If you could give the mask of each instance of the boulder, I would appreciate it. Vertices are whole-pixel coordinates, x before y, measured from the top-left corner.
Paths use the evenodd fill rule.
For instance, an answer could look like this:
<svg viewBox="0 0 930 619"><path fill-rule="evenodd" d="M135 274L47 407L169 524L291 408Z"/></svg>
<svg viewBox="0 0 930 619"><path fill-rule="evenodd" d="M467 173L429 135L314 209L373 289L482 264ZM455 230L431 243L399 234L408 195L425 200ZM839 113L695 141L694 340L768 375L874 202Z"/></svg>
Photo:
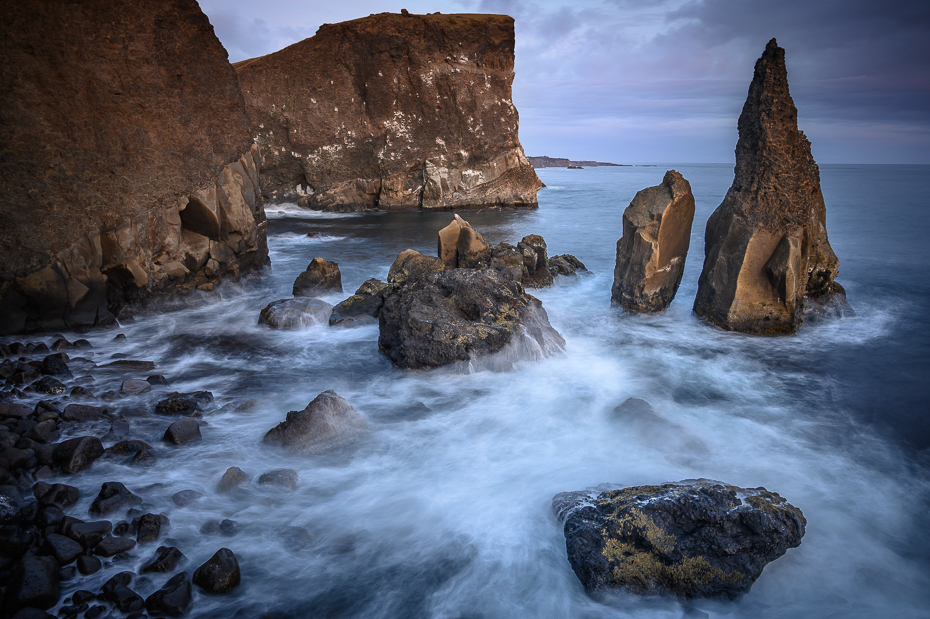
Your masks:
<svg viewBox="0 0 930 619"><path fill-rule="evenodd" d="M202 440L199 423L195 419L186 417L173 422L166 430L164 436L165 441L174 445L180 446L197 441Z"/></svg>
<svg viewBox="0 0 930 619"><path fill-rule="evenodd" d="M45 554L53 556L60 566L68 565L84 552L83 546L76 541L63 535L53 533L47 535L44 547Z"/></svg>
<svg viewBox="0 0 930 619"><path fill-rule="evenodd" d="M130 491L121 482L105 482L102 485L99 493L92 503L88 512L95 516L105 516L115 512L124 512L131 508L141 504L142 499Z"/></svg>
<svg viewBox="0 0 930 619"><path fill-rule="evenodd" d="M199 412L203 412L209 409L214 400L212 393L208 391L200 391L188 393L173 392L156 404L155 413L162 415L178 415L189 416Z"/></svg>
<svg viewBox="0 0 930 619"><path fill-rule="evenodd" d="M73 474L81 471L91 466L91 464L103 455L104 450L100 441L97 437L85 436L65 440L58 444L54 451L54 460L65 474Z"/></svg>
<svg viewBox="0 0 930 619"><path fill-rule="evenodd" d="M136 541L139 543L146 543L156 541L161 533L162 521L162 517L156 514L146 513L134 520L133 523L137 533Z"/></svg>
<svg viewBox="0 0 930 619"><path fill-rule="evenodd" d="M147 381L136 379L130 379L122 382L120 388L120 392L126 395L138 395L146 392L151 389L151 384Z"/></svg>
<svg viewBox="0 0 930 619"><path fill-rule="evenodd" d="M671 170L665 173L662 184L639 191L623 213L623 234L617 243L612 299L628 309L639 312L656 312L666 309L674 298L683 274L691 233L695 204L690 185L678 172Z"/></svg>
<svg viewBox="0 0 930 619"><path fill-rule="evenodd" d="M217 490L222 493L227 493L248 483L251 477L238 467L233 466L226 470L217 486Z"/></svg>
<svg viewBox="0 0 930 619"><path fill-rule="evenodd" d="M527 235L517 246L517 250L523 255L525 271L522 284L528 288L544 288L552 285L553 278L548 265L547 244L541 235Z"/></svg>
<svg viewBox="0 0 930 619"><path fill-rule="evenodd" d="M87 575L94 574L102 568L102 563L100 559L94 556L82 555L77 558L77 563L78 571L83 575Z"/></svg>
<svg viewBox="0 0 930 619"><path fill-rule="evenodd" d="M123 552L127 552L136 546L136 541L130 538L114 536L107 536L102 539L95 547L94 551L96 555L104 557L112 557Z"/></svg>
<svg viewBox="0 0 930 619"><path fill-rule="evenodd" d="M656 486L640 486L603 492L589 491L562 493L553 498L553 511L563 525L569 562L587 592L620 587L639 594L667 593L689 598L735 598L749 590L766 565L800 544L807 523L803 514L779 495L762 488L741 488L709 480L690 480Z"/></svg>
<svg viewBox="0 0 930 619"><path fill-rule="evenodd" d="M145 607L151 616L159 616L180 617L186 613L192 602L192 582L190 574L186 572L180 572L168 580L160 589L149 596L145 601Z"/></svg>
<svg viewBox="0 0 930 619"><path fill-rule="evenodd" d="M368 430L368 423L366 418L355 410L346 400L331 390L320 393L304 410L287 412L286 420L269 430L263 439L266 444L282 446L291 452L320 453L332 450L353 442Z"/></svg>
<svg viewBox="0 0 930 619"><path fill-rule="evenodd" d="M491 250L490 268L496 270L503 276L517 282L523 282L527 274L522 252L514 246L504 242L501 242Z"/></svg>
<svg viewBox="0 0 930 619"><path fill-rule="evenodd" d="M290 469L276 469L262 474L259 478L259 485L270 485L292 490L296 490L298 481L298 476L297 471Z"/></svg>
<svg viewBox="0 0 930 619"><path fill-rule="evenodd" d="M797 111L789 92L784 50L772 39L756 64L747 99L738 121L739 137L736 149L735 178L723 201L708 220L705 233L705 258L693 311L713 324L728 330L771 335L794 333L803 320L806 299L817 299L819 304L839 292L832 286L840 263L829 243L826 227L826 209L820 183L819 169L812 156L810 142L797 126Z"/></svg>
<svg viewBox="0 0 930 619"><path fill-rule="evenodd" d="M262 144L261 188L276 201L296 201L311 208L330 211L383 210L500 206L537 207L536 192L542 187L518 140L518 114L511 101L514 60L514 19L501 15L407 15L382 13L342 23L322 25L315 36L277 52L235 64L257 142Z"/></svg>
<svg viewBox="0 0 930 619"><path fill-rule="evenodd" d="M446 269L442 260L438 258L424 255L412 249L407 249L400 253L389 269L388 280L389 284L393 284L395 288L416 280L424 275Z"/></svg>
<svg viewBox="0 0 930 619"><path fill-rule="evenodd" d="M386 297L393 290L390 285L375 279L369 279L360 286L352 296L334 306L328 322L331 326L359 322L377 317Z"/></svg>
<svg viewBox="0 0 930 619"><path fill-rule="evenodd" d="M387 299L379 315L379 346L397 367L422 369L437 367L457 362L468 362L474 357L499 352L519 337L542 357L564 346L564 340L550 325L542 303L526 293L521 285L492 270L453 269L428 275L405 287Z"/></svg>
<svg viewBox="0 0 930 619"><path fill-rule="evenodd" d="M172 495L172 500L178 507L185 507L193 503L203 497L203 493L193 490L183 490Z"/></svg>
<svg viewBox="0 0 930 619"><path fill-rule="evenodd" d="M221 271L232 276L267 263L266 226L258 180L258 147L254 144L237 77L209 21L195 0L165 3L158 0L93 5L39 0L2 5L0 22L14 25L0 47L0 66L6 67L0 99L7 170L0 178L0 193L8 197L0 204L0 334L109 324L126 305L168 295L205 277L182 264L193 251L185 231L210 238L210 243L226 247L232 259ZM69 25L49 31L51 23Z"/></svg>
<svg viewBox="0 0 930 619"><path fill-rule="evenodd" d="M100 541L112 531L112 523L104 520L103 521L85 522L70 522L66 529L64 520L62 526L62 533L68 536L72 539L78 542L87 550L94 548Z"/></svg>
<svg viewBox="0 0 930 619"><path fill-rule="evenodd" d="M44 375L65 377L72 380L73 376L66 362L57 355L50 355L45 357L37 369Z"/></svg>
<svg viewBox="0 0 930 619"><path fill-rule="evenodd" d="M19 608L30 607L40 609L47 609L57 605L59 594L59 565L53 557L45 556L27 556L17 565L13 581L7 594L7 606L12 612Z"/></svg>
<svg viewBox="0 0 930 619"><path fill-rule="evenodd" d="M42 482L38 482L33 488L33 494L41 506L55 506L61 508L66 508L76 503L80 497L80 492L78 488L68 485L57 483L52 485Z"/></svg>
<svg viewBox="0 0 930 619"><path fill-rule="evenodd" d="M125 571L117 574L110 578L102 587L102 591L99 597L116 605L120 612L124 613L131 613L141 611L144 607L144 599L134 591L129 588L135 575L131 572Z"/></svg>
<svg viewBox="0 0 930 619"><path fill-rule="evenodd" d="M342 292L341 274L337 263L326 260L320 257L315 257L301 274L297 278L293 286L293 296L298 297L309 297L330 292Z"/></svg>
<svg viewBox="0 0 930 619"><path fill-rule="evenodd" d="M44 376L31 384L31 386L37 393L49 395L59 395L64 393L67 389L63 383L51 376Z"/></svg>
<svg viewBox="0 0 930 619"><path fill-rule="evenodd" d="M447 269L462 268L488 268L491 258L491 248L479 232L472 228L470 224L456 214L450 224L438 232L438 254Z"/></svg>
<svg viewBox="0 0 930 619"><path fill-rule="evenodd" d="M172 546L159 546L152 557L140 567L140 573L165 573L173 571L181 564L187 560L184 554L177 548Z"/></svg>
<svg viewBox="0 0 930 619"><path fill-rule="evenodd" d="M210 559L195 570L193 577L193 583L209 593L218 594L226 593L239 585L241 577L238 561L232 551L222 547Z"/></svg>
<svg viewBox="0 0 930 619"><path fill-rule="evenodd" d="M70 404L64 408L61 416L64 421L69 421L81 423L85 423L91 421L95 421L107 417L109 410L105 407L101 407L79 404Z"/></svg>
<svg viewBox="0 0 930 619"><path fill-rule="evenodd" d="M271 328L287 330L296 330L316 325L327 323L332 312L333 307L320 299L303 297L279 300L271 303L261 310L258 324L263 324Z"/></svg>

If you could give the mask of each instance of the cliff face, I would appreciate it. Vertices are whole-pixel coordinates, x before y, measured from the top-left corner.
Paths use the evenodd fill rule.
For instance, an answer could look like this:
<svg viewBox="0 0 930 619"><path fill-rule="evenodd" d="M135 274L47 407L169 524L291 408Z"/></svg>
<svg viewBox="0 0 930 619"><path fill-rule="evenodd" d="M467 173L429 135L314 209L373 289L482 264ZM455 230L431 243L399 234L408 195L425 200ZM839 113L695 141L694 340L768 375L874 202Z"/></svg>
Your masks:
<svg viewBox="0 0 930 619"><path fill-rule="evenodd" d="M536 192L542 186L518 141L518 113L511 101L514 57L513 18L495 15L412 15L380 14L344 23L322 26L315 36L276 53L235 64L255 135L262 149L262 191L275 200L299 200L312 208L328 210L451 208L494 206L537 206Z"/></svg>
<svg viewBox="0 0 930 619"><path fill-rule="evenodd" d="M267 262L264 216L258 185L257 149L253 147L248 120L236 76L208 20L194 0L141 0L85 3L35 0L0 4L4 35L0 40L0 291L0 333L102 324L127 303L179 288L211 287L223 276Z"/></svg>
<svg viewBox="0 0 930 619"><path fill-rule="evenodd" d="M694 307L694 311L725 329L768 334L791 333L800 325L805 305L843 291L835 282L839 262L830 245L826 229L826 211L819 178L819 169L811 154L810 142L797 126L797 110L789 93L784 51L772 39L757 63L748 96L738 122L739 138L736 150L735 179L724 200L708 220L705 235L705 260Z"/></svg>

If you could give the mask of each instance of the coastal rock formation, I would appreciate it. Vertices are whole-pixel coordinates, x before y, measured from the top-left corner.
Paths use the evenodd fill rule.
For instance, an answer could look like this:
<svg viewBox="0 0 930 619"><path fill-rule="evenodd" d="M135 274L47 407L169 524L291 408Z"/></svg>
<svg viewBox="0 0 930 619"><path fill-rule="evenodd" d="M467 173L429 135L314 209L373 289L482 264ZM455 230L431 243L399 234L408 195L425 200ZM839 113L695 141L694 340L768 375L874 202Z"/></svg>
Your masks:
<svg viewBox="0 0 930 619"><path fill-rule="evenodd" d="M451 269L421 277L387 298L379 314L379 346L398 367L423 369L437 367L500 351L520 338L528 342L542 357L564 346L564 340L551 326L540 301L527 294L520 284L491 269Z"/></svg>
<svg viewBox="0 0 930 619"><path fill-rule="evenodd" d="M553 278L548 265L547 244L541 235L528 235L519 242L516 248L523 254L525 271L522 283L529 288L544 288L552 285Z"/></svg>
<svg viewBox="0 0 930 619"><path fill-rule="evenodd" d="M332 450L354 441L367 431L368 427L367 419L359 413L343 398L330 389L321 393L302 410L287 412L286 420L269 430L264 439L265 443L284 447L291 452L320 453Z"/></svg>
<svg viewBox="0 0 930 619"><path fill-rule="evenodd" d="M352 296L334 306L329 319L329 325L344 324L365 321L377 317L386 297L392 291L392 286L373 278L363 283Z"/></svg>
<svg viewBox="0 0 930 619"><path fill-rule="evenodd" d="M388 282L396 288L415 280L427 274L444 270L446 266L442 260L438 258L424 255L412 249L407 249L400 253L391 266L388 275Z"/></svg>
<svg viewBox="0 0 930 619"><path fill-rule="evenodd" d="M690 185L677 171L667 171L662 184L639 191L623 213L623 234L617 243L616 262L612 291L612 300L631 310L642 312L656 312L667 308L674 298L682 277L689 245L695 205Z"/></svg>
<svg viewBox="0 0 930 619"><path fill-rule="evenodd" d="M502 206L537 206L536 191L542 187L518 140L518 114L511 100L514 59L514 19L500 15L417 15L384 13L343 23L323 25L313 37L266 56L235 63L255 136L262 149L262 191L275 200L295 200L316 210L339 211Z"/></svg>
<svg viewBox="0 0 930 619"><path fill-rule="evenodd" d="M563 525L569 562L588 593L611 588L622 588L641 594L668 593L688 598L710 597L735 598L749 590L766 565L800 544L807 523L802 512L777 494L762 488L740 488L708 480L690 480L658 486L642 486L604 492L589 491L562 493L553 498L553 511Z"/></svg>
<svg viewBox="0 0 930 619"><path fill-rule="evenodd" d="M297 297L292 299L283 299L272 302L261 310L258 323L275 329L296 330L319 324L327 324L333 307L319 299L307 297Z"/></svg>
<svg viewBox="0 0 930 619"><path fill-rule="evenodd" d="M210 288L222 277L259 267L267 261L265 219L258 184L258 158L237 77L208 20L194 0L79 3L39 0L4 3L0 11L5 35L0 43L0 126L2 132L0 194L0 334L107 324L125 305L194 286Z"/></svg>
<svg viewBox="0 0 930 619"><path fill-rule="evenodd" d="M337 263L316 256L310 263L304 272L300 273L294 282L292 293L295 297L307 297L332 291L341 292L342 286L341 273Z"/></svg>
<svg viewBox="0 0 930 619"><path fill-rule="evenodd" d="M705 235L705 260L694 305L695 312L724 329L765 334L793 333L800 324L806 299L815 298L822 304L833 295L841 305L846 306L842 289L834 283L839 262L827 238L825 205L820 185L819 169L812 156L809 140L797 127L797 111L789 92L784 52L772 38L757 63L747 99L738 122L739 138L736 149L735 178L723 201L708 220Z"/></svg>
<svg viewBox="0 0 930 619"><path fill-rule="evenodd" d="M452 222L438 232L438 256L448 268L488 268L491 257L491 248L479 232L474 229L469 223L456 214Z"/></svg>
<svg viewBox="0 0 930 619"><path fill-rule="evenodd" d="M569 254L563 254L555 256L549 258L548 263L549 270L553 277L557 275L570 276L576 275L579 271L584 272L588 271L584 264L577 258L573 255Z"/></svg>

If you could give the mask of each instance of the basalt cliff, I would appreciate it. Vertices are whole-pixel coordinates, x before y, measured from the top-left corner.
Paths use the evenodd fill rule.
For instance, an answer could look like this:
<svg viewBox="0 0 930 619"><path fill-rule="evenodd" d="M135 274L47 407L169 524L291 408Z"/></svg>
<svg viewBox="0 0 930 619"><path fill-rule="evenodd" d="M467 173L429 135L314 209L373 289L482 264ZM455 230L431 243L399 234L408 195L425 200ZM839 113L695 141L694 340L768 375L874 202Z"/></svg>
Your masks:
<svg viewBox="0 0 930 619"><path fill-rule="evenodd" d="M224 275L236 276L267 261L264 213L258 185L258 156L235 73L211 25L194 0L123 0L87 3L35 0L0 4L0 181L0 334L106 324L127 305L186 288L211 289Z"/></svg>
<svg viewBox="0 0 930 619"><path fill-rule="evenodd" d="M763 334L793 333L806 316L847 310L843 288L835 283L839 262L829 243L826 227L826 212L817 165L812 157L810 143L797 124L797 111L789 92L784 50L772 39L757 62L748 97L738 121L739 138L736 149L735 178L723 201L707 221L705 236L705 259L693 311L724 329Z"/></svg>
<svg viewBox="0 0 930 619"><path fill-rule="evenodd" d="M511 17L496 15L412 15L381 13L349 22L323 25L315 36L272 54L235 64L256 140L262 149L262 192L275 201L294 200L311 208L330 211L470 208L492 206L537 207L536 192L542 187L518 140L518 114L511 100L514 60L514 25Z"/></svg>

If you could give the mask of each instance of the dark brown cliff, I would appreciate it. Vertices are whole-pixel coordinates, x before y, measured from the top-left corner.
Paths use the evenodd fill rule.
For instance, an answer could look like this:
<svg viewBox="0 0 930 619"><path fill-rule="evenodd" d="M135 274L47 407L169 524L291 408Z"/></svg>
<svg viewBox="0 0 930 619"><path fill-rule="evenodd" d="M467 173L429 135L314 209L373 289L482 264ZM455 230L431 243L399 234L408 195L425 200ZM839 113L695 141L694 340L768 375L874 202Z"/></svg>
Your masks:
<svg viewBox="0 0 930 619"><path fill-rule="evenodd" d="M826 227L826 209L820 185L819 169L812 156L810 143L797 124L797 111L789 92L784 50L772 39L757 62L747 99L738 122L739 138L736 149L735 179L723 201L708 220L705 235L705 260L694 307L695 312L725 329L768 334L790 333L796 330L811 305L822 303L831 295L845 295L835 281L839 262L829 243Z"/></svg>
<svg viewBox="0 0 930 619"><path fill-rule="evenodd" d="M385 13L343 23L323 25L315 36L278 52L235 64L255 135L262 150L262 190L275 200L298 200L314 209L335 210L537 206L536 192L542 186L518 141L518 113L511 101L514 59L514 30L512 17L496 15L402 15Z"/></svg>
<svg viewBox="0 0 930 619"><path fill-rule="evenodd" d="M104 324L125 304L183 287L212 287L220 276L262 264L267 260L263 209L258 184L257 156L236 75L208 20L194 0L152 0L71 2L51 0L4 1L0 7L0 214L0 333Z"/></svg>

